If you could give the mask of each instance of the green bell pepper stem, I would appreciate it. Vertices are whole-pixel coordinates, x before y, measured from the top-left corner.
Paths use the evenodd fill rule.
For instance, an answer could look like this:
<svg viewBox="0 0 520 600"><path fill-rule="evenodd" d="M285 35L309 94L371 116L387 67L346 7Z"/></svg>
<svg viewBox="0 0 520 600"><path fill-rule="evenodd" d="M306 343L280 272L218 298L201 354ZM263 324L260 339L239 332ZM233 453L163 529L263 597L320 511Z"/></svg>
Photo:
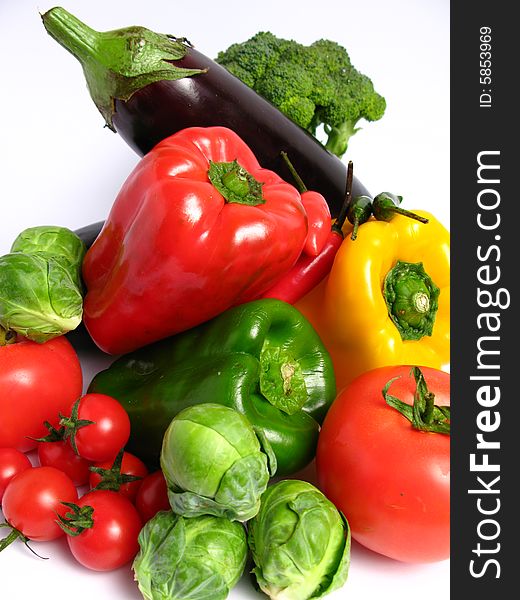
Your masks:
<svg viewBox="0 0 520 600"><path fill-rule="evenodd" d="M433 329L438 308L438 298L441 291L425 270L422 263L410 263L403 261L397 261L396 265L388 272L385 278L383 292L389 315L399 332L403 340L419 340L423 337L432 335Z"/></svg>
<svg viewBox="0 0 520 600"><path fill-rule="evenodd" d="M255 428L262 431L272 448L278 463L278 475L290 474L306 466L314 457L320 425L336 393L335 379L331 360L318 335L301 313L290 304L274 299L262 299L231 308L207 323L119 358L108 368L95 376L88 391L108 394L118 398L128 412L131 422L131 435L128 448L150 464L157 464L163 435L173 417L185 407L208 402L217 402L243 413Z"/></svg>

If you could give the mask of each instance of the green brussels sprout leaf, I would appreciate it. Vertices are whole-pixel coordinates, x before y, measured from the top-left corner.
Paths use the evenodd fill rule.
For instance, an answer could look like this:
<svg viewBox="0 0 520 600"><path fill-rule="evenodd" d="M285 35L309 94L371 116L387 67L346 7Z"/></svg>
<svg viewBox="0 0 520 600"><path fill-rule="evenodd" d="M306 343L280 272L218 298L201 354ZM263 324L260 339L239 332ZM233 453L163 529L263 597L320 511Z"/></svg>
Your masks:
<svg viewBox="0 0 520 600"><path fill-rule="evenodd" d="M81 267L84 256L86 252L86 247L83 241L73 232L67 228L55 226L37 226L22 231L16 238L11 247L11 253L35 254L63 262L64 265L68 265L71 277L77 286L81 288Z"/></svg>
<svg viewBox="0 0 520 600"><path fill-rule="evenodd" d="M81 279L81 265L86 248L81 239L68 229L57 227L35 227L23 231L16 239L9 254L0 257L0 324L4 329L14 331L34 341L41 343L75 329L82 320L83 302Z"/></svg>
<svg viewBox="0 0 520 600"><path fill-rule="evenodd" d="M224 600L243 573L247 555L247 545L245 531L241 524L213 516L203 516L187 519L169 511L161 511L146 523L139 535L140 550L133 563L133 568L139 589L146 600Z"/></svg>
<svg viewBox="0 0 520 600"><path fill-rule="evenodd" d="M263 451L267 456L269 472L272 478L276 474L277 470L277 458L267 437L264 430L258 426L254 426L253 428L258 438L260 444Z"/></svg>
<svg viewBox="0 0 520 600"><path fill-rule="evenodd" d="M168 485L170 503L175 512L190 517L205 514L224 516L232 520L248 520L258 512L260 505L260 497L267 486L270 476L268 457L263 451L257 435L246 417L230 408L215 404L201 404L186 408L173 419L164 435L161 456L161 466Z"/></svg>
<svg viewBox="0 0 520 600"><path fill-rule="evenodd" d="M316 488L309 483L296 480L285 480L270 486L262 496L260 512L248 523L248 540L255 564L253 571L260 589L273 599L280 598L287 600L304 600L320 598L343 585L347 578L350 558L350 530L345 519L328 499Z"/></svg>
<svg viewBox="0 0 520 600"><path fill-rule="evenodd" d="M0 258L0 324L7 329L11 329L32 340L40 343L74 329L80 324L82 318L83 298L68 269L59 261L37 255L11 253Z"/></svg>

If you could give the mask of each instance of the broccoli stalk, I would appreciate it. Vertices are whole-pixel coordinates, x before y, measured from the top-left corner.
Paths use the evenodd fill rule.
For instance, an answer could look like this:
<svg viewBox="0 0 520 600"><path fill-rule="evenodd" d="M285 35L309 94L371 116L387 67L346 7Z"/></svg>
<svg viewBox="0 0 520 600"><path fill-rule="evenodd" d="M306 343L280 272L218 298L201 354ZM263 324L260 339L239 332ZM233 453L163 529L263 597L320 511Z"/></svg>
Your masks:
<svg viewBox="0 0 520 600"><path fill-rule="evenodd" d="M341 158L347 150L349 138L356 133L360 128L355 126L358 120L355 121L345 121L337 127L335 127L324 123L324 131L327 136L325 147L331 152ZM317 134L311 130L310 130L313 135Z"/></svg>
<svg viewBox="0 0 520 600"><path fill-rule="evenodd" d="M325 147L340 158L346 152L349 140L360 128L356 126L360 120L375 121L383 116L386 106L385 99L376 92L370 79L356 70L352 65L347 51L337 43L327 40L319 40L307 47L294 41L282 39L269 32L259 32L249 40L235 44L218 54L216 61L269 101L295 122L316 137L321 125L327 138Z"/></svg>

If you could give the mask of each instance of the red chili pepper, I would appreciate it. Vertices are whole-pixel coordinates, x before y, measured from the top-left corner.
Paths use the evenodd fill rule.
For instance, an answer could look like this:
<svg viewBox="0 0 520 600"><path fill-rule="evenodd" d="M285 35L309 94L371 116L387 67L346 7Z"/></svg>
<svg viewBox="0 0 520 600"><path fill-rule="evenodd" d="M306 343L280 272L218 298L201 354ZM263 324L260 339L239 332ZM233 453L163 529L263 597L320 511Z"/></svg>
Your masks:
<svg viewBox="0 0 520 600"><path fill-rule="evenodd" d="M316 257L302 254L296 264L285 274L266 292L260 297L265 298L276 298L292 304L296 302L309 292L324 279L331 269L337 252L344 239L342 228L346 219L348 208L351 201L352 190L353 164L351 160L348 164L346 194L340 214L332 226L321 252Z"/></svg>
<svg viewBox="0 0 520 600"><path fill-rule="evenodd" d="M324 247L330 231L331 223L331 216L329 207L323 195L315 191L309 191L298 173L294 167L286 152L282 151L281 155L294 179L297 187L301 195L301 199L307 215L309 228L302 254L312 257L318 256Z"/></svg>
<svg viewBox="0 0 520 600"><path fill-rule="evenodd" d="M331 223L331 218L330 211L325 199L320 193L306 190L300 196L308 218L308 231L307 236L303 250L303 254L313 257L318 256L324 247L330 231Z"/></svg>
<svg viewBox="0 0 520 600"><path fill-rule="evenodd" d="M138 164L123 186L98 237L86 254L83 264L83 277L88 290L84 305L84 322L92 338L101 349L112 354L125 353L197 325L233 306L257 298L296 263L303 250L311 224L296 188L282 180L277 174L261 167L249 147L231 130L221 127L183 129L159 143Z"/></svg>

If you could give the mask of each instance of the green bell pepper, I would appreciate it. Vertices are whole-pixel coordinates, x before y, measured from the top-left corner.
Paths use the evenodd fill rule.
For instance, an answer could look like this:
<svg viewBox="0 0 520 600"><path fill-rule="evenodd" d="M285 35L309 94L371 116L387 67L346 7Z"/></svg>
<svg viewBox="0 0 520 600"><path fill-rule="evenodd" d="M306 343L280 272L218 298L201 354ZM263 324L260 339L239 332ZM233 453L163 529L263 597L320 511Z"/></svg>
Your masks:
<svg viewBox="0 0 520 600"><path fill-rule="evenodd" d="M89 385L89 392L103 393L117 398L128 412L131 422L131 436L127 448L152 465L158 463L163 436L173 417L186 407L207 402L217 403L233 408L247 417L260 437L264 436L271 446L278 463L278 475L290 474L306 466L314 457L320 425L337 392L331 359L317 333L303 315L290 304L274 299L261 299L231 308L213 319L194 328L120 357L107 369L97 374Z"/></svg>

